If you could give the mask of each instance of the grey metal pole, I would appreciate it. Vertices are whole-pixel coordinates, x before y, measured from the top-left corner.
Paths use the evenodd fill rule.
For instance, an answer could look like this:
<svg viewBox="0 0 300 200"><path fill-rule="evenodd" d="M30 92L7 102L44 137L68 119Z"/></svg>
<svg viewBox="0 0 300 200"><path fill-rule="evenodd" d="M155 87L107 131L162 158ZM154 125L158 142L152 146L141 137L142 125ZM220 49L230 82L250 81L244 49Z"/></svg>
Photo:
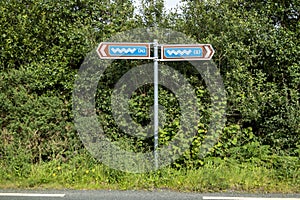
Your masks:
<svg viewBox="0 0 300 200"><path fill-rule="evenodd" d="M154 40L154 154L155 164L155 168L158 169L158 155L157 151L158 143L158 40Z"/></svg>

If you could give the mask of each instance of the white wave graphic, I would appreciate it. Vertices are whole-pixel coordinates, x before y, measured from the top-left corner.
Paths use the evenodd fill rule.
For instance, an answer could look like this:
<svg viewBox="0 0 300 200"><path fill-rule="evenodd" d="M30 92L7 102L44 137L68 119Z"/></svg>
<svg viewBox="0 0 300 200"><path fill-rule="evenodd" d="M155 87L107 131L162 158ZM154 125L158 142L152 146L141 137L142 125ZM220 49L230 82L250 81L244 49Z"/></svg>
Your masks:
<svg viewBox="0 0 300 200"><path fill-rule="evenodd" d="M167 53L172 56L173 55L182 55L180 56L186 55L190 55L192 52L192 50L167 50Z"/></svg>
<svg viewBox="0 0 300 200"><path fill-rule="evenodd" d="M129 53L134 54L135 53L137 49L135 48L111 48L112 52L115 54L119 53L120 54L128 54Z"/></svg>

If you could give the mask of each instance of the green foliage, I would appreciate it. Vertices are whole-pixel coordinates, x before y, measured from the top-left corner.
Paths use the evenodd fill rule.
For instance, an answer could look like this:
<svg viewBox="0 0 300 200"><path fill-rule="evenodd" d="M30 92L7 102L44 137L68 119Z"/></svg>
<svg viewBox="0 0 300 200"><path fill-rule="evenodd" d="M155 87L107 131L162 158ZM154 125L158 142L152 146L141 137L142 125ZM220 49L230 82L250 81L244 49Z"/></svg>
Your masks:
<svg viewBox="0 0 300 200"><path fill-rule="evenodd" d="M44 160L65 158L71 155L71 151L78 148L80 144L76 138L72 123L69 118L68 103L66 99L62 99L56 96L45 93L40 95L28 91L29 88L19 83L22 79L23 73L19 74L20 71L10 70L15 73L9 73L6 79L0 83L5 83L9 85L9 87L4 87L1 97L1 101L6 103L1 105L2 114L1 123L1 135L3 143L0 144L1 157L8 159L14 159L15 155L24 154L26 155L27 163L31 163L40 162ZM15 82L9 80L13 75Z"/></svg>
<svg viewBox="0 0 300 200"><path fill-rule="evenodd" d="M227 93L228 103L227 117L229 127L239 125L242 129L250 127L257 141L262 145L268 145L273 153L281 155L294 155L294 151L300 140L299 95L299 59L299 28L299 12L299 1L282 2L270 1L228 1L186 1L182 14L177 15L173 14L173 18L177 16L175 28L192 36L201 43L211 43L217 51L213 59L218 65L223 76ZM231 133L236 134L237 129ZM222 146L226 145L222 142Z"/></svg>
<svg viewBox="0 0 300 200"><path fill-rule="evenodd" d="M135 28L152 26L169 27L182 32L202 43L211 43L216 51L214 59L223 77L227 94L227 124L214 147L208 153L209 157L216 157L276 169L276 173L283 180L296 174L298 165L294 158L299 158L300 136L300 96L299 29L299 1L239 1L235 0L213 1L186 1L181 13L166 14L162 1L149 1L144 3L138 16L134 16L132 1L52 0L30 0L23 2L16 0L0 1L0 131L0 159L8 162L0 163L2 168L7 169L7 173L0 172L0 178L10 179L10 173L22 177L29 173L29 163L58 162L66 162L84 151L73 124L72 103L72 91L77 72L85 56L96 44L109 38L119 32ZM115 84L123 75L135 66L146 62L136 61L115 61L99 82L96 100L97 113L106 133L112 141L119 142L122 148L132 151L153 151L153 139L133 137L120 130L112 115L111 96ZM181 73L195 89L200 119L193 138L185 138L183 133L177 138L191 142L191 147L171 166L177 168L211 167L200 155L210 122L218 113L212 113L211 106L213 98L209 93L204 80L189 64L180 62L168 64ZM159 147L169 144L179 130L181 113L178 101L172 91L160 86L159 91L159 102L164 108L160 115L160 119L165 122L159 133ZM131 115L135 122L144 126L152 123L153 88L151 84L137 89L129 101ZM115 183L126 176L120 172L107 170L105 183ZM150 178L156 185L159 178L151 173ZM207 179L206 185L213 184L214 178ZM138 130L131 130L143 137L144 133ZM219 189L227 188L230 184L225 182ZM172 38L174 42L181 43L180 38ZM71 184L74 179L69 178L67 182ZM82 168L80 176L86 175ZM299 179L299 175L295 175L293 180ZM174 147L172 151L181 151ZM164 38L158 38L162 43Z"/></svg>
<svg viewBox="0 0 300 200"><path fill-rule="evenodd" d="M23 174L19 174L14 170L10 170L20 161L8 166L0 160L0 167L4 170L0 170L0 188L12 188L41 189L45 188L66 189L88 189L129 190L149 190L164 189L189 192L215 192L238 191L245 192L266 193L294 193L299 191L299 161L291 157L269 157L270 161L274 163L274 167L259 166L252 163L244 163L238 164L234 159L224 159L213 157L206 158L203 162L203 166L198 169L176 169L168 167L160 169L159 171L140 174L135 174L118 171L107 167L99 163L90 156L88 152L82 152L66 162L61 162L56 160L23 167Z"/></svg>
<svg viewBox="0 0 300 200"><path fill-rule="evenodd" d="M0 1L0 41L1 45L0 60L0 133L1 140L0 147L0 158L4 159L18 167L17 171L23 171L18 166L56 159L65 161L73 156L75 152L81 151L83 147L73 127L72 110L72 101L71 96L75 77L85 55L101 39L108 37L112 34L130 28L135 25L132 19L133 7L130 1L119 3L111 3L107 1L94 2L89 0L77 1L53 0L55 1L33 0L23 2L16 0ZM21 161L16 164L15 160Z"/></svg>

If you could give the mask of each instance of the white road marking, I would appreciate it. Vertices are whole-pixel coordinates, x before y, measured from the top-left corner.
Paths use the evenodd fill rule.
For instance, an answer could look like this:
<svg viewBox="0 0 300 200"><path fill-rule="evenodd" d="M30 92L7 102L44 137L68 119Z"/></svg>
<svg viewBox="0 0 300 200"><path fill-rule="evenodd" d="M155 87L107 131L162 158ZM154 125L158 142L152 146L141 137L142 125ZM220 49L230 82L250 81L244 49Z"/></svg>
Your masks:
<svg viewBox="0 0 300 200"><path fill-rule="evenodd" d="M61 197L59 198L65 197L65 194L46 194L30 193L0 193L0 196L9 197L57 197L55 198Z"/></svg>
<svg viewBox="0 0 300 200"><path fill-rule="evenodd" d="M253 197L220 197L214 196L216 197L210 196L205 196L204 195L203 200L300 200L300 198L269 198Z"/></svg>

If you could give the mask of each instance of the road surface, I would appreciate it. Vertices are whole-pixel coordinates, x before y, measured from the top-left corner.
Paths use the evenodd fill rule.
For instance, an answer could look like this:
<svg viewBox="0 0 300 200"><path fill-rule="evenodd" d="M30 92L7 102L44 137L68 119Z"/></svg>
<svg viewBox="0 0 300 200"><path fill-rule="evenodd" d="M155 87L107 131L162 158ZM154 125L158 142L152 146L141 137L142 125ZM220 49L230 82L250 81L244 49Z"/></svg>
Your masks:
<svg viewBox="0 0 300 200"><path fill-rule="evenodd" d="M146 191L106 191L102 190L98 191L90 190L89 191L85 190L39 190L35 191L31 190L22 191L10 190L0 190L0 200L300 200L300 194L291 194L287 195L281 194L273 194L263 195L245 194L223 193L206 194L194 193L184 193L165 191L152 191L154 192Z"/></svg>

